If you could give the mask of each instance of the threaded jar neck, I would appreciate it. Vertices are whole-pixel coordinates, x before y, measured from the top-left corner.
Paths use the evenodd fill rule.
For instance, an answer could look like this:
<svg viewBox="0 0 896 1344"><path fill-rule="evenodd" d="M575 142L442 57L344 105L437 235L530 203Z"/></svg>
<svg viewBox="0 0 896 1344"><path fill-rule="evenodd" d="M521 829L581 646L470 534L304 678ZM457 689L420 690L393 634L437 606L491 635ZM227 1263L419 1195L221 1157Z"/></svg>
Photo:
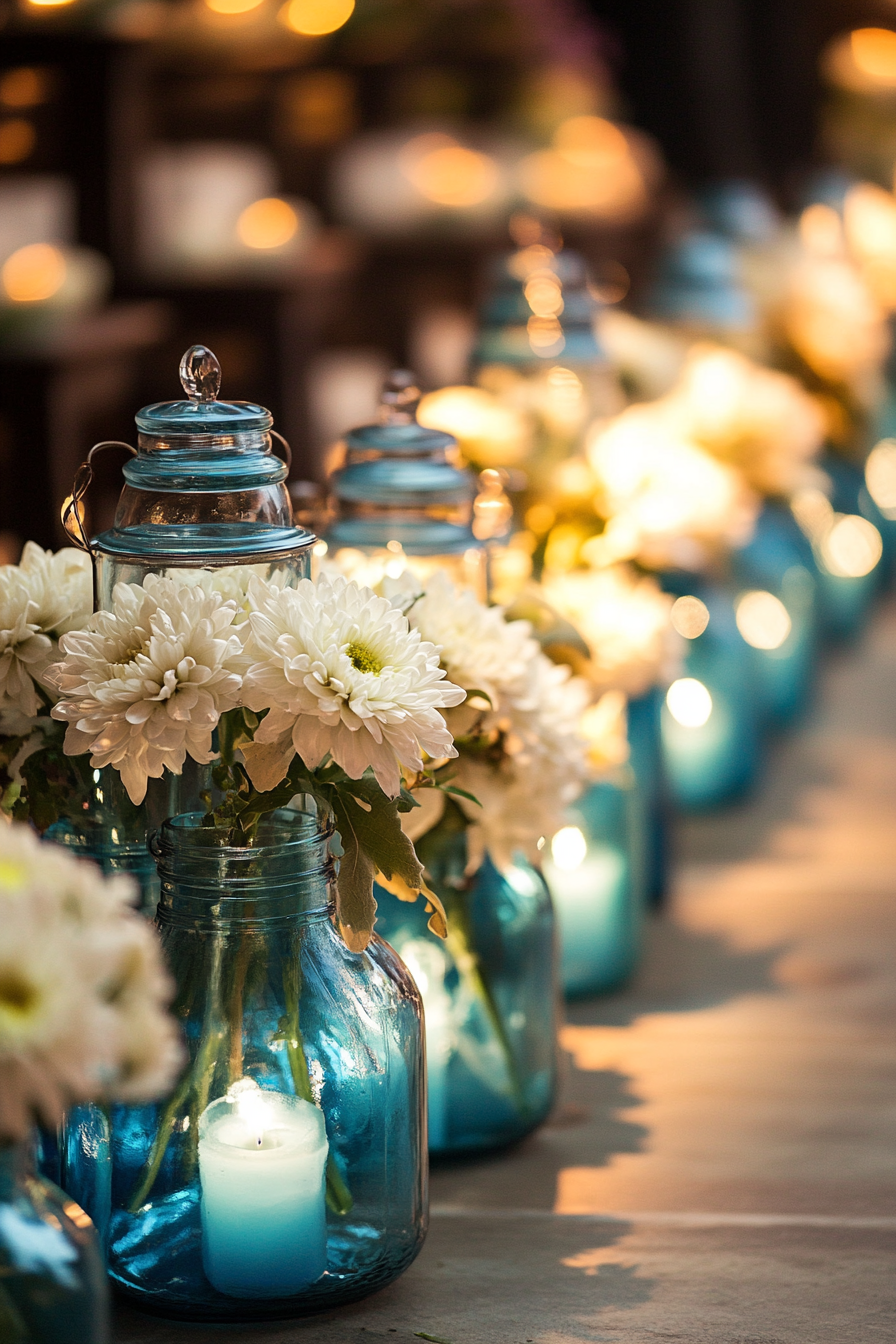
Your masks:
<svg viewBox="0 0 896 1344"><path fill-rule="evenodd" d="M156 858L161 883L158 922L205 928L253 925L268 928L325 919L332 910L333 862L328 849L332 828L322 826L319 818L311 813L282 809L263 819L255 845L241 848L227 843L227 833L205 825L203 813L189 813L170 818L152 838L151 847Z"/></svg>

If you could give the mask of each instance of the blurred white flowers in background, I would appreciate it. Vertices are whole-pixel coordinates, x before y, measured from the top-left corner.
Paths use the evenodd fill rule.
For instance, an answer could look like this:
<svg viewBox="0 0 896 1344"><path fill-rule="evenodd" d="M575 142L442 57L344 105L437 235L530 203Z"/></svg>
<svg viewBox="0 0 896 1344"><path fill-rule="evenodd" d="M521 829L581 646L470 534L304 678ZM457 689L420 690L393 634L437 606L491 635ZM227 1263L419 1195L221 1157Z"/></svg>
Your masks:
<svg viewBox="0 0 896 1344"><path fill-rule="evenodd" d="M19 564L0 566L0 710L4 715L4 732L27 732L30 720L48 703L42 678L57 655L58 636L84 625L92 610L91 560L87 554L73 548L66 548L54 554L28 541Z"/></svg>
<svg viewBox="0 0 896 1344"><path fill-rule="evenodd" d="M97 868L54 845L41 843L25 825L0 825L0 918L4 932L0 945L0 1141L23 1139L36 1121L55 1127L70 1104L90 1099L149 1100L169 1089L184 1058L174 1022L165 1009L172 991L152 927L129 907L136 893L127 877L104 878Z"/></svg>

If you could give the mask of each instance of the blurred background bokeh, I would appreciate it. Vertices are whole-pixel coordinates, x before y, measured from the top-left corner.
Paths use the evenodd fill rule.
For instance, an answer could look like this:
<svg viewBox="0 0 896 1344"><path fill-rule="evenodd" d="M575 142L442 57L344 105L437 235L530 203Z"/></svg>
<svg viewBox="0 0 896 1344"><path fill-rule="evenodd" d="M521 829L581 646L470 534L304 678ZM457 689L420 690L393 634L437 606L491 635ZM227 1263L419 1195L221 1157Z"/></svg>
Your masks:
<svg viewBox="0 0 896 1344"><path fill-rule="evenodd" d="M411 366L424 390L469 385L491 257L514 247L565 245L585 258L588 275L566 277L568 318L575 288L616 367L615 386L651 397L665 390L675 355L659 343L647 354L626 317L663 315L677 289L699 290L709 266L715 313L694 313L694 329L733 332L752 354L764 343L749 312L762 301L784 220L812 202L839 212L850 180L881 189L865 232L890 228L896 133L896 5L845 0L77 0L5 0L0 13L0 527L4 556L14 559L24 538L59 544L59 509L77 465L94 439L129 438L134 407L177 394L174 373L182 349L199 340L216 351L224 370L224 394L268 405L292 446L296 482L323 482L329 448L347 428L372 418L387 369ZM550 284L530 304L529 336L548 354L559 330ZM504 454L492 445L476 465L512 468L526 455L518 427L492 424L491 436L513 440ZM117 495L118 463L112 460L91 496L92 525L107 524ZM754 259L753 289L729 275L732 250ZM458 412L476 429L497 404L483 403ZM886 264L869 257L879 290L887 291ZM618 411L605 387L592 411ZM642 382L625 363L634 340ZM312 485L299 485L297 502L313 497Z"/></svg>

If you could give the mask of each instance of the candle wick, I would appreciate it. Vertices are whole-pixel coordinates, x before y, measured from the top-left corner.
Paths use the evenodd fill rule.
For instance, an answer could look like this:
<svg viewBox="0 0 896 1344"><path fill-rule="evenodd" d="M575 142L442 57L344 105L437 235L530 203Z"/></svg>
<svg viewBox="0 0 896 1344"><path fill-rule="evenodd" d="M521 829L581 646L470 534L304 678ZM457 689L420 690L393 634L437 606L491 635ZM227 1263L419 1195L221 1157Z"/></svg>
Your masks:
<svg viewBox="0 0 896 1344"><path fill-rule="evenodd" d="M262 1147L263 1137L260 1133L257 1138L257 1145L259 1148Z"/></svg>

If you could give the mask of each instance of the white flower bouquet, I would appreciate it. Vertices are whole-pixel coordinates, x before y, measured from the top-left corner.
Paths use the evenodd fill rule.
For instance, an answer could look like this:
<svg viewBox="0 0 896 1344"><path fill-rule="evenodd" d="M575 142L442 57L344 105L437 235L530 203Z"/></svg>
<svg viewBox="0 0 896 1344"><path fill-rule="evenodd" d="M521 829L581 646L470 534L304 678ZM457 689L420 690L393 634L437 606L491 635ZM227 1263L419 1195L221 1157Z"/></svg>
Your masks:
<svg viewBox="0 0 896 1344"><path fill-rule="evenodd" d="M0 945L0 1143L22 1140L37 1121L53 1128L71 1104L92 1100L149 1101L168 1090L184 1057L175 1024L165 1009L172 991L153 929L130 906L136 892L126 877L104 878L94 866L38 839L28 826L0 824L0 901L3 935Z"/></svg>
<svg viewBox="0 0 896 1344"><path fill-rule="evenodd" d="M20 595L20 566L0 575L0 599L17 618L9 644L9 707L17 709L19 736L5 739L5 808L15 816L29 817L42 829L79 802L77 770L113 768L119 773L133 804L142 804L150 780L181 773L188 758L211 768L212 789L207 792L208 824L221 830L224 844L250 845L262 817L300 795L311 796L323 818L332 818L343 848L337 881L339 926L345 940L356 951L367 945L374 923L373 879L377 870L418 893L423 887L422 870L398 817L416 805L401 776L424 774L424 761L456 755L441 709L459 704L466 692L447 681L436 650L387 600L342 578L282 589L254 575L228 583L209 573L146 578L144 586L118 584L112 610L79 617L59 639L57 660L52 662L53 644L38 623L55 617ZM49 711L49 731L35 741L35 708ZM63 742L51 732L56 723L66 725ZM28 640L45 640L33 656Z"/></svg>

